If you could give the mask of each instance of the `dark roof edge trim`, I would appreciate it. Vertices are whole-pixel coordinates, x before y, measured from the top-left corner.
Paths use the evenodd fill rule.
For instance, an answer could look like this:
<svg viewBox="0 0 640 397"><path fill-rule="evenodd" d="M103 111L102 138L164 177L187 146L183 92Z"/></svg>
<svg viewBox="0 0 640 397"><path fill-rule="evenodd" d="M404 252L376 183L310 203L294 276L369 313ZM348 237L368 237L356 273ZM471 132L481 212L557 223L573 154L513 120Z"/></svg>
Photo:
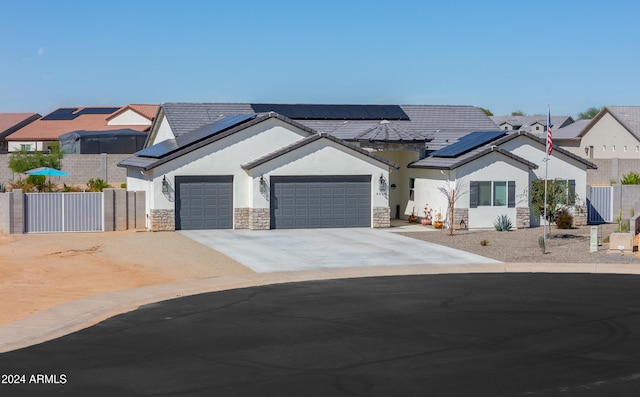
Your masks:
<svg viewBox="0 0 640 397"><path fill-rule="evenodd" d="M494 145L487 148L476 154L458 162L451 165L447 167L439 166L431 166L415 165L414 163L410 163L407 168L426 169L440 169L453 170L459 167L476 160L487 155L491 153L496 153L501 154L523 164L529 168L534 169L540 168L537 165L519 156L513 154Z"/></svg>

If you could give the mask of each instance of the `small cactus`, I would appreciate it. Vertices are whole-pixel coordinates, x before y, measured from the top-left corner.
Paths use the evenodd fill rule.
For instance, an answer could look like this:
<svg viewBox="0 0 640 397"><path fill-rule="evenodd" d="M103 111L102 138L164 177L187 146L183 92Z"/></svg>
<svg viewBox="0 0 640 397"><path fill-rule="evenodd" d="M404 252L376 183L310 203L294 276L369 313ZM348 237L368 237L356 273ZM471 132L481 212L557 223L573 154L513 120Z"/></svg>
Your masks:
<svg viewBox="0 0 640 397"><path fill-rule="evenodd" d="M538 241L538 243L542 253L545 253L546 249L544 236L539 236Z"/></svg>

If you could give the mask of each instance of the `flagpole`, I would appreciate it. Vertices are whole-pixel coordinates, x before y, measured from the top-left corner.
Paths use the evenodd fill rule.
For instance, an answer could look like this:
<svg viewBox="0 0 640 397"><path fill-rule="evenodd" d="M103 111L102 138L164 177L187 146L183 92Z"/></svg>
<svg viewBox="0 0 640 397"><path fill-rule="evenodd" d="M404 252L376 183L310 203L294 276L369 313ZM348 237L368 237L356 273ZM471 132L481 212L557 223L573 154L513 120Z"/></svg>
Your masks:
<svg viewBox="0 0 640 397"><path fill-rule="evenodd" d="M543 235L545 250L547 245L547 185L548 175L549 149L549 132L551 128L550 123L550 105L548 105L547 130L546 148L545 167L545 172L544 195L544 218Z"/></svg>

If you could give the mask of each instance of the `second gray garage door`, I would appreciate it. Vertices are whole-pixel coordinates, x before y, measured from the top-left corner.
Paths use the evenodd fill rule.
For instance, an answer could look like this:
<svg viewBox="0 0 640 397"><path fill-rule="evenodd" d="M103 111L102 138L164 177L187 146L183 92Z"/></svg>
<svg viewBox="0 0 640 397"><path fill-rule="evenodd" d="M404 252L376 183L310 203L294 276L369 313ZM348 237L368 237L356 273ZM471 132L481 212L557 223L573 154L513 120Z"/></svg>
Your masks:
<svg viewBox="0 0 640 397"><path fill-rule="evenodd" d="M217 229L231 229L233 225L233 176L177 176L175 180L176 186L176 230Z"/></svg>
<svg viewBox="0 0 640 397"><path fill-rule="evenodd" d="M350 227L371 227L371 176L366 174L361 176L329 176L271 177L271 228L327 228Z"/></svg>

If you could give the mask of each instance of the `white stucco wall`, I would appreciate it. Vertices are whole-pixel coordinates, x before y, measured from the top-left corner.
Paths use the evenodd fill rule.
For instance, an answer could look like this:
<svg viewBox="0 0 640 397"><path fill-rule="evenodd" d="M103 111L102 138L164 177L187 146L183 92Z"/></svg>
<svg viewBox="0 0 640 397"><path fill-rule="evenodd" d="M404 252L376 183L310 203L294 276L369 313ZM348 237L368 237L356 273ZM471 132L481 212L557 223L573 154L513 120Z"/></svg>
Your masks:
<svg viewBox="0 0 640 397"><path fill-rule="evenodd" d="M107 124L110 125L151 125L151 120L130 109L129 109L115 117L109 120Z"/></svg>
<svg viewBox="0 0 640 397"><path fill-rule="evenodd" d="M395 150L393 151L377 151L373 153L395 163L401 168L397 169L391 169L389 177L389 185L395 184L395 188L389 188L389 205L391 212L391 218L395 218L397 206L399 205L399 215L401 219L406 219L405 211L409 197L409 170L406 166L410 163L418 160L418 153L414 151L408 151Z"/></svg>
<svg viewBox="0 0 640 397"><path fill-rule="evenodd" d="M308 133L287 124L277 119L269 119L261 123L250 127L157 167L153 171L153 197L152 204L154 209L174 209L174 202L172 197L167 198L162 192L162 178L166 177L172 191L175 187L175 176L220 175L232 175L234 179L234 186L233 199L235 208L250 207L253 195L250 176L239 165L263 156L306 137Z"/></svg>
<svg viewBox="0 0 640 397"><path fill-rule="evenodd" d="M502 182L515 181L516 207L528 207L529 170L527 166L517 161L498 153L491 153L470 163L465 164L456 170L456 174L459 185L463 193L456 203L456 207L469 209L469 219L468 224L470 228L494 228L494 223L500 215L507 215L516 227L516 208L510 208L506 206L479 206L475 208L469 208L470 198L469 191L471 181L481 181Z"/></svg>
<svg viewBox="0 0 640 397"><path fill-rule="evenodd" d="M40 151L47 150L49 146L57 142L45 141L47 142L39 141L7 141L8 147L8 152L18 152L22 150L22 145L30 145L30 151Z"/></svg>
<svg viewBox="0 0 640 397"><path fill-rule="evenodd" d="M636 159L640 158L640 142L610 114L608 112L581 138L580 149L577 154L584 157L584 148L593 146L594 150L593 159L605 159L620 158L624 159L631 158ZM627 150L625 152L625 145Z"/></svg>
<svg viewBox="0 0 640 397"><path fill-rule="evenodd" d="M155 136L151 142L147 145L150 146L168 139L174 139L175 137L172 131L168 121L163 115L158 127L157 132Z"/></svg>
<svg viewBox="0 0 640 397"><path fill-rule="evenodd" d="M269 208L270 204L266 197L259 192L259 179L263 175L268 184L272 176L301 176L312 175L316 176L329 175L372 175L371 197L372 207L388 207L388 189L381 191L379 187L379 180L381 175L389 182L388 166L365 155L349 149L328 139L320 139L250 170L252 180L250 184L253 190L253 208Z"/></svg>
<svg viewBox="0 0 640 397"><path fill-rule="evenodd" d="M586 175L586 165L555 150L549 158L548 169L548 179L557 179L570 180L572 179L576 181L576 193L580 199L585 200L587 192ZM525 158L539 167L531 172L540 180L545 178L545 146L539 143L533 141L525 137L519 137L501 145L501 148L511 152L516 155Z"/></svg>

